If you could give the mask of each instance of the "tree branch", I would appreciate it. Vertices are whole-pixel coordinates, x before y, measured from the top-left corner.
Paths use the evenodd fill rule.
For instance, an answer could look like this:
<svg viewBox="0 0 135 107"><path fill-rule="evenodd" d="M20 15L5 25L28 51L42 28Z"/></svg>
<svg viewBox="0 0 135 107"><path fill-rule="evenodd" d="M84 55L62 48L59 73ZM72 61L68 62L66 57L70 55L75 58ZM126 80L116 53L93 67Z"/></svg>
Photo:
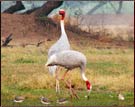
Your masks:
<svg viewBox="0 0 135 107"><path fill-rule="evenodd" d="M3 42L2 46L7 46L12 39L12 33L3 41L1 42Z"/></svg>
<svg viewBox="0 0 135 107"><path fill-rule="evenodd" d="M52 9L55 9L62 5L63 1L47 1L42 7L38 9L31 13L32 15L39 16L45 15L46 16L52 11L54 10Z"/></svg>
<svg viewBox="0 0 135 107"><path fill-rule="evenodd" d="M120 1L119 3L119 7L116 13L116 14L120 14L121 13L122 5L123 1Z"/></svg>
<svg viewBox="0 0 135 107"><path fill-rule="evenodd" d="M90 10L87 14L91 14L97 10L97 9L101 7L107 3L107 1L101 1L100 3Z"/></svg>
<svg viewBox="0 0 135 107"><path fill-rule="evenodd" d="M21 13L24 14L30 14L40 8L41 7L37 7L32 9L25 11L27 12Z"/></svg>
<svg viewBox="0 0 135 107"><path fill-rule="evenodd" d="M3 13L8 13L13 14L15 12L26 8L24 6L22 3L22 1L16 1L16 4L12 6L5 10L4 11Z"/></svg>

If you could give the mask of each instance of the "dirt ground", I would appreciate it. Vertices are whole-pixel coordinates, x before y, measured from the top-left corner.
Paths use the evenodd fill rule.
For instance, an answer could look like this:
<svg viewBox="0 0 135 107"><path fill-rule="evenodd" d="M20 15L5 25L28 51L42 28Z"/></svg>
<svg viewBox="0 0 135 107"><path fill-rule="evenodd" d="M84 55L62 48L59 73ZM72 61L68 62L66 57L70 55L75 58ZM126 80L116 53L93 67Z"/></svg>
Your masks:
<svg viewBox="0 0 135 107"><path fill-rule="evenodd" d="M48 41L55 40L59 38L60 34L60 29L59 24L58 22L57 26L54 26L45 22L41 22L36 20L35 19L32 15L26 15L12 14L8 14L2 13L1 16L1 40L4 40L8 35L12 33L13 35L13 39L10 44L20 45L21 44L32 43L36 43L43 40ZM81 43L82 40L89 42L91 46L104 47L113 47L111 46L118 47L122 47L127 48L132 47L130 48L134 47L133 41L114 40L113 40L107 37L103 36L98 36L98 34L91 36L93 34L91 34L84 32L77 33L68 29L65 28L68 36L69 40L77 44L80 43Z"/></svg>

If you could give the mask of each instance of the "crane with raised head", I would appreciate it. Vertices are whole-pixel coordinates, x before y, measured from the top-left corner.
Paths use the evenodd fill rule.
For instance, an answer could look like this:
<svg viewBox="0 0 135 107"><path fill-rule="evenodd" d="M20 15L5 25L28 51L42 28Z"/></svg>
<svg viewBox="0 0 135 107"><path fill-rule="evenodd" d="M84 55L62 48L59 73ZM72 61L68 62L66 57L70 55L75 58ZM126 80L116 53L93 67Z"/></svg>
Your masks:
<svg viewBox="0 0 135 107"><path fill-rule="evenodd" d="M92 88L92 86L88 79L87 79L85 75L86 63L87 61L85 55L77 51L71 50L64 50L66 51L62 51L58 53L52 55L48 60L46 64L46 66L61 66L67 69L67 70L63 76L62 79L63 81L68 72L75 68L78 68L79 66L80 70L81 76L84 81L86 82L86 86L88 91L88 96L87 96L89 99L89 94ZM73 93L74 94L71 87L71 82L68 82L71 94Z"/></svg>
<svg viewBox="0 0 135 107"><path fill-rule="evenodd" d="M59 11L59 15L61 15L60 25L61 29L61 35L59 39L56 43L52 45L48 52L48 57L49 59L52 55L64 50L70 50L70 46L67 35L65 31L64 25L65 11L66 10L60 9ZM49 72L54 75L55 75L56 79L56 92L60 92L59 81L58 77L59 69L56 65L52 66L49 66Z"/></svg>

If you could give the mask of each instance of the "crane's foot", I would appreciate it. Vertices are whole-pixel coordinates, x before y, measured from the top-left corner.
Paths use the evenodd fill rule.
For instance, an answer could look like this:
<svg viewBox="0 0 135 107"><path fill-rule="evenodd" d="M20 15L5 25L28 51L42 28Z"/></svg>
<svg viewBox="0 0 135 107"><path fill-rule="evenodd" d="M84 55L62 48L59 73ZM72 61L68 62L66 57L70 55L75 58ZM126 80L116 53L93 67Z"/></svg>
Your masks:
<svg viewBox="0 0 135 107"><path fill-rule="evenodd" d="M75 95L71 94L70 96L71 100L75 98L78 99Z"/></svg>
<svg viewBox="0 0 135 107"><path fill-rule="evenodd" d="M69 89L71 99L74 98L79 99L79 97L76 92L71 86Z"/></svg>
<svg viewBox="0 0 135 107"><path fill-rule="evenodd" d="M75 96L75 98L79 99L79 97L76 93Z"/></svg>
<svg viewBox="0 0 135 107"><path fill-rule="evenodd" d="M72 94L70 95L72 99L74 96L74 98L79 99L79 97L75 91L74 92L72 88Z"/></svg>

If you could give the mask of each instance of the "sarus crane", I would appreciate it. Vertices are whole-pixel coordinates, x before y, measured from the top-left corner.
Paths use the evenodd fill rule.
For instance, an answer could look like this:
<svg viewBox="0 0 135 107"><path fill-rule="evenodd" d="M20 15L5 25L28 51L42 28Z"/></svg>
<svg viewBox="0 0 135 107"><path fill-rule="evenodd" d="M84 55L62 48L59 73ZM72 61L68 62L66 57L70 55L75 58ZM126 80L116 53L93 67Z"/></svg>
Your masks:
<svg viewBox="0 0 135 107"><path fill-rule="evenodd" d="M56 43L52 45L48 52L48 59L54 54L55 54L64 50L70 50L70 46L67 35L65 31L64 25L65 11L64 9L60 9L59 11L59 15L61 15L60 25L61 27L61 35L59 39ZM56 75L55 74L56 80L56 92L60 93L58 92L60 92L59 86L59 82L58 78L59 68L55 65L53 66L49 66L49 72L54 75L55 73Z"/></svg>
<svg viewBox="0 0 135 107"><path fill-rule="evenodd" d="M92 88L92 86L88 79L87 79L85 75L86 63L87 61L85 55L80 52L72 50L66 50L62 51L58 53L52 55L48 60L46 64L46 66L55 66L53 65L57 66L61 66L67 69L67 70L62 78L63 81L65 77L68 72L75 68L78 68L79 66L80 70L81 76L84 81L86 82L86 86L88 91L88 96L87 96L89 99L89 94ZM70 90L71 94L73 93L71 86L71 82L68 82L69 86L70 86Z"/></svg>

